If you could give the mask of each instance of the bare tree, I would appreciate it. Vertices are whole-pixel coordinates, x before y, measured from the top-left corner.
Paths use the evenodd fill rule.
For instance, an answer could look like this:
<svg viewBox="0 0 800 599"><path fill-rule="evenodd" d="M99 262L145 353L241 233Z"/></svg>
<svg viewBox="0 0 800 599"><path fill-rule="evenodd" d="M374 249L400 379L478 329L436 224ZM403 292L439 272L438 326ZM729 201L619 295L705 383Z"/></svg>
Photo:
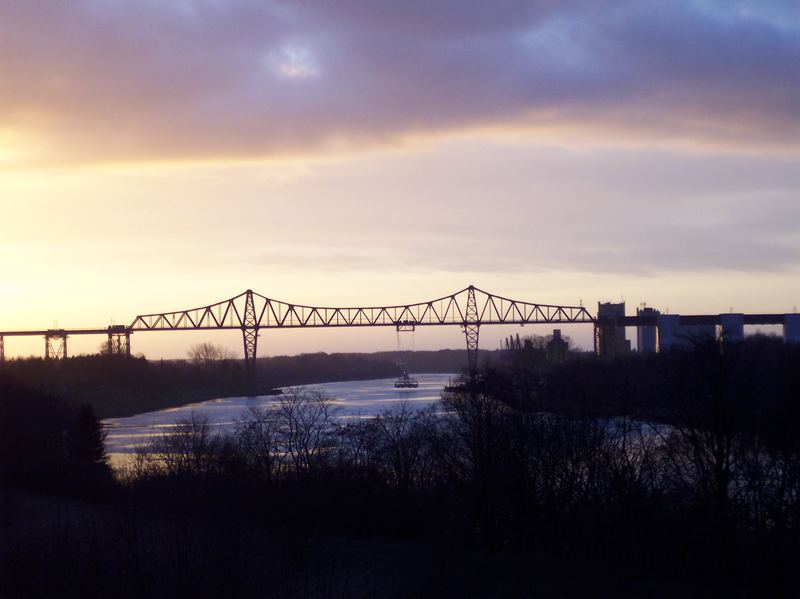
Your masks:
<svg viewBox="0 0 800 599"><path fill-rule="evenodd" d="M723 353L713 340L695 343L690 351L676 352L670 355L673 370L669 376L670 390L673 396L673 412L670 416L671 426L663 447L674 484L689 494L699 506L706 509L720 540L726 542L735 524L734 520L736 504L743 489L739 481L743 465L742 460L750 450L754 436L748 431L753 409L748 404L754 394L753 381L747 377L749 370L741 361L741 353L730 347Z"/></svg>
<svg viewBox="0 0 800 599"><path fill-rule="evenodd" d="M279 445L279 424L278 411L273 407L251 407L245 415L244 419L237 427L237 439L240 454L250 468L266 480L271 481L277 473L277 469L280 463Z"/></svg>
<svg viewBox="0 0 800 599"><path fill-rule="evenodd" d="M188 356L195 365L202 366L207 366L219 361L230 360L234 358L234 354L225 347L206 342L203 342L192 345L188 352Z"/></svg>
<svg viewBox="0 0 800 599"><path fill-rule="evenodd" d="M222 443L220 435L214 431L208 418L191 413L190 418L179 420L163 434L153 440L150 445L140 448L137 466L140 474L153 473L160 473L168 475L193 476L204 476L212 473L217 463Z"/></svg>
<svg viewBox="0 0 800 599"><path fill-rule="evenodd" d="M338 452L337 457L340 467L344 466L352 468L364 475L374 475L379 469L382 462L380 452L381 433L375 418L357 418L337 427L338 442L337 446Z"/></svg>
<svg viewBox="0 0 800 599"><path fill-rule="evenodd" d="M321 390L311 390L300 388L292 388L283 393L277 406L278 430L278 453L288 458L291 470L297 475L317 469L327 458L326 451L332 443L334 405L330 398Z"/></svg>
<svg viewBox="0 0 800 599"><path fill-rule="evenodd" d="M383 465L387 472L387 478L400 488L406 490L417 484L427 482L427 477L433 468L433 454L431 446L435 439L435 428L436 416L432 410L416 411L407 402L403 402L395 409L381 413L375 419L375 424L380 435Z"/></svg>

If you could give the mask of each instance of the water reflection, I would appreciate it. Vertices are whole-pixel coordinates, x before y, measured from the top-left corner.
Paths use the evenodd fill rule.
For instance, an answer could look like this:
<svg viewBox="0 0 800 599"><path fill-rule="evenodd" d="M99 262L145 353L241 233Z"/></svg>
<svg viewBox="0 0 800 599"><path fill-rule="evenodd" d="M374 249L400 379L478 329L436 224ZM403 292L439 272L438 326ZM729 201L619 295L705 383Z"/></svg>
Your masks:
<svg viewBox="0 0 800 599"><path fill-rule="evenodd" d="M106 448L114 463L119 463L125 455L133 453L138 446L148 443L150 439L179 420L189 418L192 413L206 418L221 431L227 432L232 431L236 423L248 409L255 407L263 407L277 400L275 396L236 397L212 400L123 418L105 420L108 430ZM318 384L312 387L322 390L335 401L337 411L336 416L340 419L369 417L392 408L404 401L414 408L424 409L438 400L442 390L455 376L451 374L424 374L415 376L419 382L419 387L411 389L395 389L393 378L362 381L350 381Z"/></svg>

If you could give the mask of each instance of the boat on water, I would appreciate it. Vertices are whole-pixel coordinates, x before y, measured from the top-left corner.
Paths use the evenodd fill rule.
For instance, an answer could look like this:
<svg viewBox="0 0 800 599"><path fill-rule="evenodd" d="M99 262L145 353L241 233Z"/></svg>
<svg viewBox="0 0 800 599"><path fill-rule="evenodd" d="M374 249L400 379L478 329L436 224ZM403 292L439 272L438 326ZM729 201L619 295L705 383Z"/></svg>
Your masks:
<svg viewBox="0 0 800 599"><path fill-rule="evenodd" d="M395 381L394 386L396 388L417 388L419 384L417 380L409 375L408 370L403 370L399 378Z"/></svg>

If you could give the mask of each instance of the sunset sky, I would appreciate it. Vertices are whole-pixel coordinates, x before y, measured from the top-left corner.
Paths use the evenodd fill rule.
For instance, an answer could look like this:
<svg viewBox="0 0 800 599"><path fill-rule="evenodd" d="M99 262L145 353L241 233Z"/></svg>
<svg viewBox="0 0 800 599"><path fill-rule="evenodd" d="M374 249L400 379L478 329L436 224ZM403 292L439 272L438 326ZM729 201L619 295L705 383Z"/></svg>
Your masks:
<svg viewBox="0 0 800 599"><path fill-rule="evenodd" d="M231 297L248 288L277 299L313 305L379 305L429 300L473 284L497 294L530 301L571 304L626 299L629 314L642 302L676 313L791 312L800 304L800 2L715 0L677 1L379 1L117 0L0 0L0 329L127 325L136 314L194 307ZM393 329L265 332L259 354L395 349ZM151 357L182 357L193 342L207 339L241 351L240 335L233 333L135 334L132 348ZM463 347L457 327L417 332L416 347ZM551 328L482 328L481 347L494 348L505 333L549 333ZM6 356L42 354L42 339L6 339ZM94 351L102 338L71 339L71 352ZM590 328L567 329L582 346L591 345Z"/></svg>

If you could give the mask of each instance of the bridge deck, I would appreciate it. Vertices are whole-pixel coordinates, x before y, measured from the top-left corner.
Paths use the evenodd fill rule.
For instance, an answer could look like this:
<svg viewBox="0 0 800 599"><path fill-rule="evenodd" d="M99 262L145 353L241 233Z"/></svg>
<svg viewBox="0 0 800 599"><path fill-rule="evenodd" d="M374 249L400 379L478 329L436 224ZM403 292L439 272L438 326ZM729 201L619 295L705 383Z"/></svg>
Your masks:
<svg viewBox="0 0 800 599"><path fill-rule="evenodd" d="M633 327L634 326L657 326L658 320L658 316L654 315L643 315L641 316L634 316L614 317L598 319L598 324L615 324L619 326ZM743 314L743 320L745 325L784 325L786 314L762 314ZM681 325L722 325L722 315L718 314L714 315L679 315L679 321Z"/></svg>
<svg viewBox="0 0 800 599"><path fill-rule="evenodd" d="M95 329L62 329L40 330L20 330L0 331L0 337L28 336L68 335L66 336L81 335L104 335L109 333L109 328L97 328ZM115 329L110 332L117 332Z"/></svg>
<svg viewBox="0 0 800 599"><path fill-rule="evenodd" d="M89 328L17 330L0 331L0 337L31 336L49 337L83 335L128 335L135 332L148 331L248 330L284 328L349 327L374 327L385 326L404 327L458 325L462 326L589 323L622 326L656 326L659 318L654 315L621 316L597 319L582 306L562 306L519 301L486 292L472 285L453 294L428 301L405 305L358 307L331 307L309 306L276 300L248 290L232 298L206 306L176 311L139 315L128 325L114 325L103 328ZM744 325L785 325L785 314L742 314ZM678 315L682 325L721 325L722 314L704 315Z"/></svg>

